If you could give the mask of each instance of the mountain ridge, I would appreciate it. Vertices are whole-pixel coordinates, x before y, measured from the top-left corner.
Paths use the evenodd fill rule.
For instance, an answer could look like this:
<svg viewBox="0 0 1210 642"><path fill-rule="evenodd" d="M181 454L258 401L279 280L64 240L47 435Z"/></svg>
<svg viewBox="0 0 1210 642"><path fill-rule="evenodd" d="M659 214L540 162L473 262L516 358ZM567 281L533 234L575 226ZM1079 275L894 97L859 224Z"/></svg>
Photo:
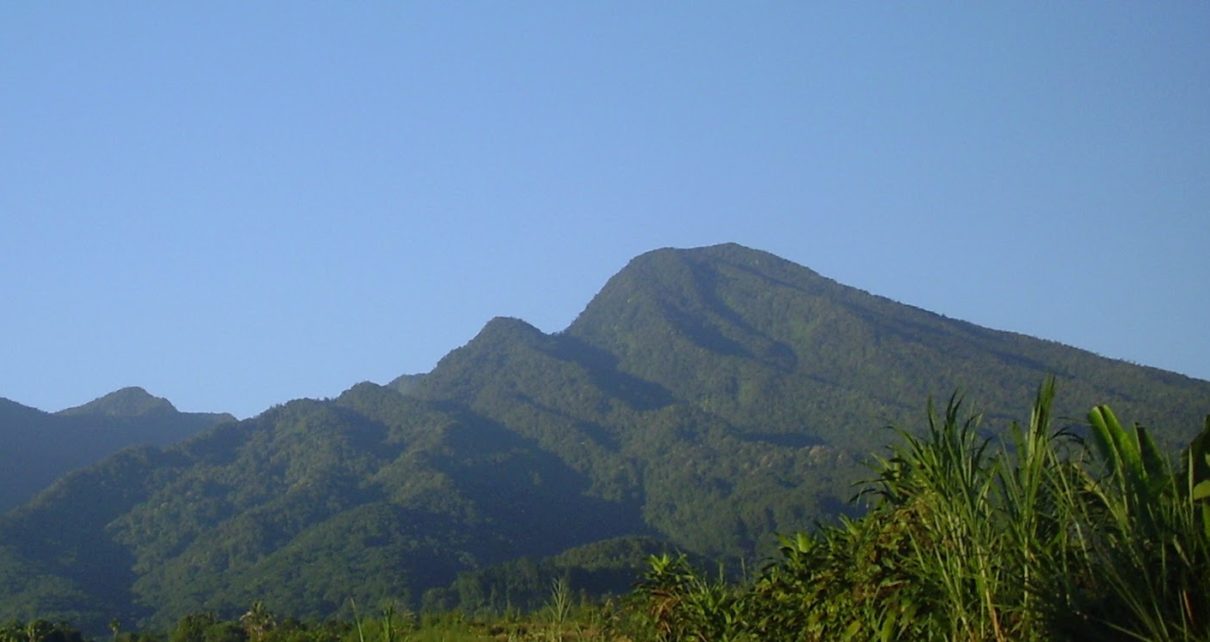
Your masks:
<svg viewBox="0 0 1210 642"><path fill-rule="evenodd" d="M6 446L0 453L0 514L32 498L36 493L64 475L98 461L125 448L142 445L167 445L184 439L214 425L235 420L229 413L181 413L166 399L155 397L140 387L127 387L112 392L84 404L52 413L0 398L0 435Z"/></svg>
<svg viewBox="0 0 1210 642"><path fill-rule="evenodd" d="M969 324L857 290L767 253L728 244L686 250L662 249L639 255L613 276L565 330L548 334L519 319L498 316L423 375L404 375L386 384L358 383L334 399L289 401L243 421L218 423L177 446L129 450L61 480L31 502L0 518L0 617L63 616L100 631L111 616L160 626L197 610L235 615L257 598L281 615L324 617L348 603L394 596L417 607L428 590L444 601L455 578L523 558L546 558L607 539L655 538L666 545L709 557L757 557L774 549L777 533L809 528L818 520L861 510L847 501L867 471L860 465L891 439L884 426L920 427L927 399L964 389L986 414L985 433L992 437L1021 415L1042 377L1054 373L1060 384L1058 416L1079 417L1094 403L1111 403L1122 417L1154 421L1155 433L1170 449L1195 433L1210 401L1210 383L1120 362L1053 342ZM61 560L92 560L80 568ZM47 540L45 532L73 534Z"/></svg>

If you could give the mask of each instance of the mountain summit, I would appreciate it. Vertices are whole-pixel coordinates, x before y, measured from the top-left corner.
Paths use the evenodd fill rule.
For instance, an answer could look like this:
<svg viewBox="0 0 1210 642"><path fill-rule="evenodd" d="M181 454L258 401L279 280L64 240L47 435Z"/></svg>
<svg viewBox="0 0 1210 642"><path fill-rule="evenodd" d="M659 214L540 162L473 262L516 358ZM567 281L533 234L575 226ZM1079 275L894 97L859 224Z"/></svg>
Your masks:
<svg viewBox="0 0 1210 642"><path fill-rule="evenodd" d="M924 399L962 390L991 417L1015 418L1043 376L1058 376L1065 416L1082 417L1092 403L1110 403L1130 416L1147 416L1180 432L1173 444L1192 435L1206 399L1207 383L1177 374L1106 358L1085 351L1015 333L993 330L950 318L837 283L806 268L767 253L731 244L684 250L663 248L637 257L607 283L565 333L616 358L618 370L668 390L731 423L765 431L811 433L837 445L860 449L868 448L866 426L914 420ZM1154 401L1142 392L1161 385L1182 400L1164 406L1176 414L1159 416Z"/></svg>
<svg viewBox="0 0 1210 642"><path fill-rule="evenodd" d="M32 498L34 494L69 472L97 462L125 448L138 445L164 446L180 441L216 424L235 420L230 414L181 413L166 399L155 397L139 387L128 387L110 393L88 403L52 414L0 398L0 438L4 447L0 449L0 513Z"/></svg>
<svg viewBox="0 0 1210 642"><path fill-rule="evenodd" d="M282 615L324 617L348 603L392 596L419 606L465 572L568 550L639 550L640 545L591 546L608 538L656 538L691 552L718 557L759 555L775 544L775 536L857 508L849 503L854 483L869 474L861 464L891 439L884 425L920 426L927 399L963 389L988 419L983 427L990 436L1021 416L1039 383L1051 373L1059 380L1057 416L1080 417L1095 403L1111 403L1121 416L1147 422L1163 444L1187 443L1210 404L1210 383L1017 334L986 329L851 288L770 254L732 244L687 250L661 249L637 257L609 281L565 331L549 335L518 319L494 318L469 343L448 353L430 373L399 378L388 386L359 383L334 400L293 400L248 420L217 425L181 445L124 452L66 478L0 520L0 617L62 616L99 631L111 617L163 626L192 611L235 615L257 598ZM155 408L139 392L124 392L134 403L98 403L98 408Z"/></svg>
<svg viewBox="0 0 1210 642"><path fill-rule="evenodd" d="M154 414L175 414L178 410L166 399L153 396L141 387L125 387L82 405L64 410L57 413L64 416L81 415L101 415L113 417L136 417Z"/></svg>

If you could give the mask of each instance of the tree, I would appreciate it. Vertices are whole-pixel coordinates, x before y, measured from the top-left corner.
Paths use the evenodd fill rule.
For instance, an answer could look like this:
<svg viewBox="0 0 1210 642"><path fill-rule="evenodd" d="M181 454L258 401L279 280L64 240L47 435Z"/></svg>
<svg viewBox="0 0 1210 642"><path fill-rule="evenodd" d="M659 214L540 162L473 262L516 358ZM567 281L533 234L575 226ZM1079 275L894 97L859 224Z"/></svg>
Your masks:
<svg viewBox="0 0 1210 642"><path fill-rule="evenodd" d="M254 642L261 642L268 633L275 628L276 624L275 618L262 601L258 600L252 603L250 610L240 617L239 622L248 638Z"/></svg>

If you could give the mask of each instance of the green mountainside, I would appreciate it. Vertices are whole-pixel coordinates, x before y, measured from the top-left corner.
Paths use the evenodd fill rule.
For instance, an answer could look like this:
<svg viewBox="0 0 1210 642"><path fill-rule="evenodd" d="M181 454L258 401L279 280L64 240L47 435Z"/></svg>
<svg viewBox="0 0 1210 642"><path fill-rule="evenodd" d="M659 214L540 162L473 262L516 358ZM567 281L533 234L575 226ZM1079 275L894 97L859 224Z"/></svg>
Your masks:
<svg viewBox="0 0 1210 642"><path fill-rule="evenodd" d="M637 557L667 545L712 558L767 554L777 533L809 528L819 519L858 508L848 503L866 461L892 438L885 425L919 426L927 397L946 397L959 387L986 412L989 433L1029 411L1020 405L1048 373L1059 380L1058 416L1081 417L1095 403L1111 403L1122 415L1147 421L1163 444L1185 444L1210 406L1210 383L1106 358L1048 341L973 326L844 286L775 256L731 244L690 250L658 250L638 257L611 279L567 330L549 335L517 319L494 318L466 345L451 352L429 373L402 377L386 386L360 383L333 400L294 400L246 421L220 424L177 446L128 450L66 478L0 520L0 618L66 617L93 631L112 618L163 626L190 612L209 610L231 617L258 599L281 615L324 616L356 602L369 605L390 597L412 603L483 605L524 602L552 573L584 580L576 589L613 590ZM112 407L155 414L146 403L116 403Z"/></svg>
<svg viewBox="0 0 1210 642"><path fill-rule="evenodd" d="M167 445L181 441L219 423L235 420L230 414L179 413L167 399L154 397L141 388L131 387L116 391L83 405L51 414L0 398L0 492L0 514L30 499L39 491L69 472L97 462L127 447L138 445Z"/></svg>

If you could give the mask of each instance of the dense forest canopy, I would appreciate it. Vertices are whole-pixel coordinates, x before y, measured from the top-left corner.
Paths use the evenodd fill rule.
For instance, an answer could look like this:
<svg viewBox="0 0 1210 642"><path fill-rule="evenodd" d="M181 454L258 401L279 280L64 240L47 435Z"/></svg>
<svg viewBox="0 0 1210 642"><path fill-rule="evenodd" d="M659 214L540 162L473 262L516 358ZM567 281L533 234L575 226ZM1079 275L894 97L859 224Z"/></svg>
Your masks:
<svg viewBox="0 0 1210 642"><path fill-rule="evenodd" d="M209 611L233 618L258 599L282 616L325 616L355 600L367 604L389 597L411 605L496 604L501 590L529 601L540 574L595 568L603 591L643 555L671 548L714 559L757 559L775 552L778 536L864 509L850 502L855 482L870 477L868 465L894 439L886 425L917 426L927 400L962 390L984 416L980 435L996 437L1025 412L1038 382L1053 374L1059 391L1052 414L1058 427L1081 425L1088 408L1101 402L1147 423L1160 446L1174 453L1197 433L1210 400L1210 383L1029 337L975 326L850 288L775 256L733 244L688 250L658 250L636 258L608 282L567 330L549 335L518 319L494 318L469 343L449 353L431 372L380 385L361 382L334 399L290 401L243 422L221 421L176 446L130 449L68 476L0 519L0 618L63 617L98 631L112 618L165 628L189 613ZM162 403L124 403L123 412L163 413ZM499 588L509 567L532 579Z"/></svg>

